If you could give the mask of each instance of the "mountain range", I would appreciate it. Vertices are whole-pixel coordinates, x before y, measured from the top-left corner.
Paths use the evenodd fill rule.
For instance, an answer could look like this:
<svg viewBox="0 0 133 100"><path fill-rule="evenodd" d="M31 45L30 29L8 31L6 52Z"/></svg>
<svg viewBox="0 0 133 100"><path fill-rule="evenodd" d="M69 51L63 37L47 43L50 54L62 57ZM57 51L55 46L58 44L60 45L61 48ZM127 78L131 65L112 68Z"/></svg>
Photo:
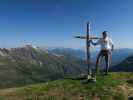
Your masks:
<svg viewBox="0 0 133 100"><path fill-rule="evenodd" d="M45 82L50 80L54 80L58 79L63 78L68 75L77 75L86 72L86 62L80 59L69 57L68 59L66 56L62 56L57 54L50 53L47 49L42 49L38 47L36 47L36 48L30 45L25 45L27 46L22 47L6 49L7 48L1 48L0 51L0 88L4 88L29 84L36 83Z"/></svg>
<svg viewBox="0 0 133 100"><path fill-rule="evenodd" d="M72 49L68 48L62 48L46 49L38 47L34 47L31 45L27 45L23 47L11 48L10 49L4 48L0 48L0 88L14 87L28 84L46 82L52 80L61 79L67 76L69 76L78 75L83 73L87 73L87 67L85 59L85 52L81 50ZM115 60L117 64L116 64L110 69L113 71L133 71L132 64L133 66L133 56L129 57L131 55L133 55L133 50L131 49L118 49L114 51L113 56L113 60ZM96 56L98 52L96 51L94 52L92 52L93 58L92 56L92 61L96 62L93 60Z"/></svg>
<svg viewBox="0 0 133 100"><path fill-rule="evenodd" d="M55 48L51 49L47 49L50 50L48 51L55 54L64 55L66 56L79 58L85 60L86 58L86 52L83 50L78 49L66 48ZM120 49L115 49L112 54L112 66L113 66L118 64L128 57L132 55L133 55L133 49L126 48L122 48ZM99 51L98 50L94 50L92 51L91 52L91 60L94 64L96 62L96 58L98 54Z"/></svg>

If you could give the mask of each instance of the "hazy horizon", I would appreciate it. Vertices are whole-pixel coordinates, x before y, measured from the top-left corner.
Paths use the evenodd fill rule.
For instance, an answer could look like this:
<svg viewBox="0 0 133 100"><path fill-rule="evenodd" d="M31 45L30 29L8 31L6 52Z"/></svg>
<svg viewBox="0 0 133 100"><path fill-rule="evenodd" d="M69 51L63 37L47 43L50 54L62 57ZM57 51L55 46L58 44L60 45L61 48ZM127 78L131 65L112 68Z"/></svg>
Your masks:
<svg viewBox="0 0 133 100"><path fill-rule="evenodd" d="M86 46L78 48L69 47L57 46L47 46L41 45L37 45L27 43L20 45L16 46L4 47L0 47L0 48L4 48L8 49L13 48L18 48L25 47L27 45L31 45L31 46L36 48L37 47L47 49L72 49L79 50L86 51ZM91 46L91 51L99 51L100 49L100 47L99 46L93 47L95 46ZM128 48L124 47L126 48L122 47L120 48L114 48L115 50L122 49L132 49L133 51L133 48Z"/></svg>

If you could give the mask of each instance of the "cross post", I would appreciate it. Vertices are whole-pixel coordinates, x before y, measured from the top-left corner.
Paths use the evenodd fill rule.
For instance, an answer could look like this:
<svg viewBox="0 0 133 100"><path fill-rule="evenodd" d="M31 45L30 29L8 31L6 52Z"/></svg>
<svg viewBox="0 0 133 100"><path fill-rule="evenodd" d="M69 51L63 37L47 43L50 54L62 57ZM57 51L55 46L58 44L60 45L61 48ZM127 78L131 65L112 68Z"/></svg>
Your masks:
<svg viewBox="0 0 133 100"><path fill-rule="evenodd" d="M91 26L90 28L90 22L87 22L87 25L86 36L75 36L75 38L85 39L86 41L86 60L88 69L87 73L88 71L88 76L92 76L92 72L91 63L91 57L90 48L91 44L90 46L90 40L95 39L100 39L102 38L91 36L90 34L90 30Z"/></svg>

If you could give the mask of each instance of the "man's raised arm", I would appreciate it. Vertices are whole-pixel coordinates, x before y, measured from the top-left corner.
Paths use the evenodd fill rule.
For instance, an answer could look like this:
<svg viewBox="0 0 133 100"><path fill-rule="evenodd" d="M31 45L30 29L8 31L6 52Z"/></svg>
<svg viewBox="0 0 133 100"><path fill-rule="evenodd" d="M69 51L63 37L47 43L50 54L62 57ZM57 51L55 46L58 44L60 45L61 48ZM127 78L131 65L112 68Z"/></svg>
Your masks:
<svg viewBox="0 0 133 100"><path fill-rule="evenodd" d="M99 44L100 44L100 39L98 40L95 42L94 43L91 39L90 42L91 44L95 46Z"/></svg>

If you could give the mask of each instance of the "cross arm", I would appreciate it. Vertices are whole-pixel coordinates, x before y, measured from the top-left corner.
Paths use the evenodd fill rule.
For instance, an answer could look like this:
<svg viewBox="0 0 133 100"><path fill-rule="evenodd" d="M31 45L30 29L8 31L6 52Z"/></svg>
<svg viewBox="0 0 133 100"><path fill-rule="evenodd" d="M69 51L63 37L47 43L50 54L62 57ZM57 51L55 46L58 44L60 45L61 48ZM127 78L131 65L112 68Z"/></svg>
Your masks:
<svg viewBox="0 0 133 100"><path fill-rule="evenodd" d="M85 36L75 36L75 38L86 39L88 38ZM91 36L90 35L89 39L100 39L102 38Z"/></svg>

